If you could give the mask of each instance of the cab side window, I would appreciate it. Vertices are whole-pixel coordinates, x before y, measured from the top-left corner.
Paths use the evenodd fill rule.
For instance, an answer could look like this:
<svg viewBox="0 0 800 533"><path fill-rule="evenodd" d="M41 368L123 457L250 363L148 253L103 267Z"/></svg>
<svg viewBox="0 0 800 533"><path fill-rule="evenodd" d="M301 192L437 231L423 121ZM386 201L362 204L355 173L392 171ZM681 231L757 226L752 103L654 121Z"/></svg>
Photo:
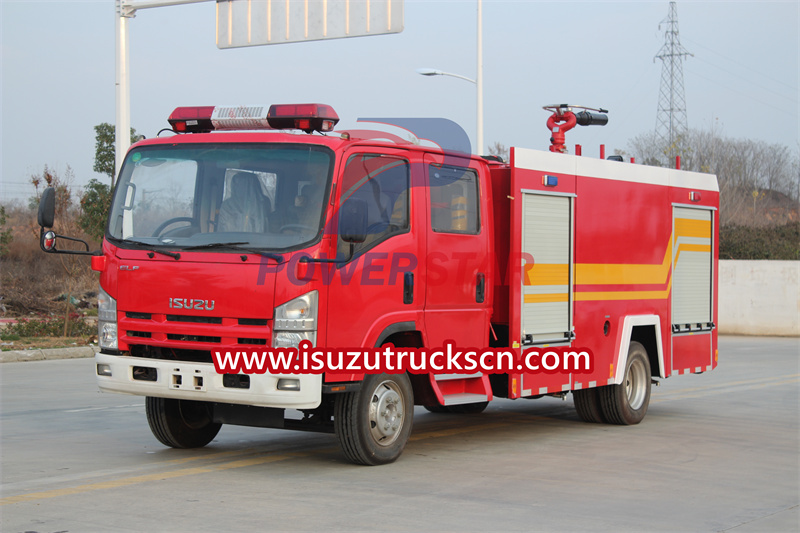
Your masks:
<svg viewBox="0 0 800 533"><path fill-rule="evenodd" d="M429 178L431 209L431 223L433 231L448 233L479 234L480 230L478 177L476 172L471 169L439 165L430 165L429 170Z"/></svg>
<svg viewBox="0 0 800 533"><path fill-rule="evenodd" d="M376 154L358 154L349 157L342 179L340 201L340 206L344 206L348 200L355 199L363 201L367 207L367 233L365 242L354 245L354 256L372 247L396 234L405 233L409 228L409 164L406 160L392 156ZM339 239L338 252L340 256L348 256L350 252L350 244Z"/></svg>

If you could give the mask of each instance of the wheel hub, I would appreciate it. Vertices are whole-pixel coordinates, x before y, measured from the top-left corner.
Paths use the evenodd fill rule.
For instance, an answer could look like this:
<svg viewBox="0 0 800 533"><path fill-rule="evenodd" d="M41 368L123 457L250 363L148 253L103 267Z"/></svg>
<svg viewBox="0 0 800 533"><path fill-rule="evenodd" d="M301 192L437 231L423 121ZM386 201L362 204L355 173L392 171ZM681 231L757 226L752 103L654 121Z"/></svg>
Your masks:
<svg viewBox="0 0 800 533"><path fill-rule="evenodd" d="M401 391L397 385L390 381L383 381L375 390L372 395L369 412L369 419L371 435L379 445L389 446L397 439L402 429L404 420L404 399Z"/></svg>
<svg viewBox="0 0 800 533"><path fill-rule="evenodd" d="M645 400L647 385L645 380L650 378L646 375L644 363L637 359L632 362L629 368L626 377L625 386L629 405L632 409L637 410L641 408Z"/></svg>

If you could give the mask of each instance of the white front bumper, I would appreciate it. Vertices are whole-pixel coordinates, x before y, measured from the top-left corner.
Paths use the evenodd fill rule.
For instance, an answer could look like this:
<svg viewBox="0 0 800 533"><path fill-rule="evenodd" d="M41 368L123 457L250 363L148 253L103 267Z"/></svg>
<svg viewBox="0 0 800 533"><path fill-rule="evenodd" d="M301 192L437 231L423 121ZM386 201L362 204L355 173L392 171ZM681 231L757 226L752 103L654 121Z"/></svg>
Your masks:
<svg viewBox="0 0 800 533"><path fill-rule="evenodd" d="M322 376L318 374L294 374L290 375L250 374L250 385L248 389L223 387L223 375L217 373L212 363L168 361L127 356L119 356L97 353L95 357L96 364L108 366L112 372L110 376L97 375L98 387L104 391L146 396L248 405L277 408L310 409L318 407L321 402ZM155 368L157 372L157 381L134 380L133 367ZM285 391L276 389L279 378L297 379L300 383L300 391Z"/></svg>

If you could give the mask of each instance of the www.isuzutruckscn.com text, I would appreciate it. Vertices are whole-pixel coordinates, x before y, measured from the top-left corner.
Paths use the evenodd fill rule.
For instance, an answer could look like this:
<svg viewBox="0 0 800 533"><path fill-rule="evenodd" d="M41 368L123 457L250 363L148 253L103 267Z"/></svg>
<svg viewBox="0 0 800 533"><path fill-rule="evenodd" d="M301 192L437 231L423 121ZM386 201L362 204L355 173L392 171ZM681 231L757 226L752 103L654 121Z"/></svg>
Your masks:
<svg viewBox="0 0 800 533"><path fill-rule="evenodd" d="M311 374L334 373L378 374L383 373L445 374L500 373L592 373L593 354L590 349L567 347L537 348L526 349L519 355L514 350L499 348L458 348L453 341L446 341L443 347L435 349L396 347L390 344L377 348L334 348L315 347L307 340L302 340L298 348L277 348L258 351L213 351L213 362L218 373L223 374L237 373L256 374Z"/></svg>

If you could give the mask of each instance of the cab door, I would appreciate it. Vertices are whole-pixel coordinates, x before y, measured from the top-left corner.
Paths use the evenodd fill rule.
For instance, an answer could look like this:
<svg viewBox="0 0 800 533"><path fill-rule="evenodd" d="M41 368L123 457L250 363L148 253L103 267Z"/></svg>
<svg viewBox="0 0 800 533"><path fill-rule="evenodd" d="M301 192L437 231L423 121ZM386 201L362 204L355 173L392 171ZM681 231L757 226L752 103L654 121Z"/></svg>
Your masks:
<svg viewBox="0 0 800 533"><path fill-rule="evenodd" d="M424 297L421 259L424 255L424 232L418 236L417 227L424 227L423 212L416 203L425 201L415 191L425 192L422 187L412 187L412 166L409 152L387 148L360 147L345 153L334 199L334 221L338 219L349 201L363 202L367 208L367 234L364 243L351 244L336 236L337 257L344 262L329 268L327 345L333 347L376 346L389 334L404 331L423 330L420 314Z"/></svg>
<svg viewBox="0 0 800 533"><path fill-rule="evenodd" d="M425 321L429 346L441 347L445 340L453 340L457 346L480 348L488 346L488 336L492 291L489 251L491 237L488 213L481 212L482 198L488 198L482 174L469 159L442 158L427 154L425 160L425 177L427 181L429 224L427 243L426 264L428 281L425 287Z"/></svg>

